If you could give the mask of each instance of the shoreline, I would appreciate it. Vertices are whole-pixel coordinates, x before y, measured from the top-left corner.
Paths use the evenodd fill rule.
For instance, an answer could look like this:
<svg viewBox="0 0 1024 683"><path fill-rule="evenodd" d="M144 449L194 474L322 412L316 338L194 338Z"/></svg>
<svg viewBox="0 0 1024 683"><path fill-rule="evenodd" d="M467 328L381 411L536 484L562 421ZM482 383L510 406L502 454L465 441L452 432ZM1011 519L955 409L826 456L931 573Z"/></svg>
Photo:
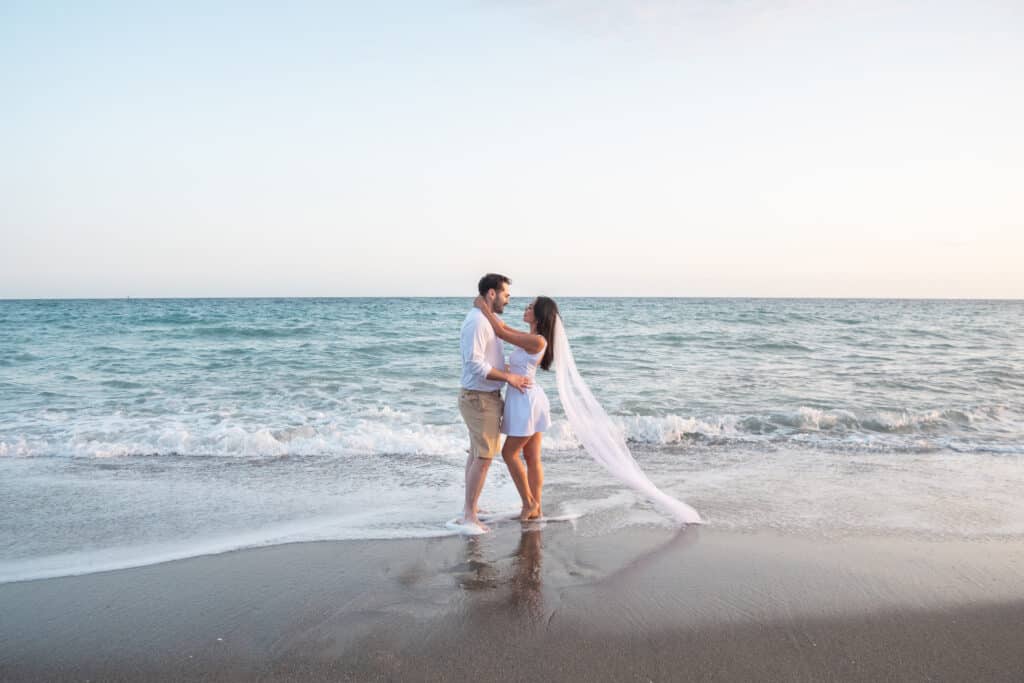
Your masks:
<svg viewBox="0 0 1024 683"><path fill-rule="evenodd" d="M772 538L781 543L813 544L829 547L851 543L855 545L874 544L912 544L927 547L987 547L991 545L1020 544L1024 549L1024 534L1013 532L986 534L939 534L926 530L838 530L834 532L802 529L789 530L732 528L717 526L706 522L679 528L639 521L611 531L571 528L576 519L557 519L546 524L571 527L568 533L598 544L602 536L619 537L637 534L646 537L672 537L689 528L688 535L758 539L760 543ZM170 550L149 559L131 559L122 564L115 560L108 566L19 578L0 579L0 588L11 585L70 579L84 579L94 576L142 570L185 562L210 560L227 556L293 547L297 553L305 546L331 546L391 544L409 544L466 541L470 536L445 529L431 534L392 537L316 538L262 542L210 550L188 549L184 546L169 544ZM511 518L498 522L501 527L481 536L485 540L498 534L506 537L516 521ZM107 550L137 552L137 548L114 548ZM1024 600L1024 585L1020 594ZM36 562L35 557L25 562Z"/></svg>
<svg viewBox="0 0 1024 683"><path fill-rule="evenodd" d="M1024 674L1024 545L1017 541L916 540L896 537L820 539L691 528L680 531L633 529L603 536L580 536L569 524L522 532L517 525L503 525L487 536L369 541L308 541L231 551L134 568L0 585L0 680L460 680L472 678L498 680L586 678L628 680L901 680L1019 680Z"/></svg>

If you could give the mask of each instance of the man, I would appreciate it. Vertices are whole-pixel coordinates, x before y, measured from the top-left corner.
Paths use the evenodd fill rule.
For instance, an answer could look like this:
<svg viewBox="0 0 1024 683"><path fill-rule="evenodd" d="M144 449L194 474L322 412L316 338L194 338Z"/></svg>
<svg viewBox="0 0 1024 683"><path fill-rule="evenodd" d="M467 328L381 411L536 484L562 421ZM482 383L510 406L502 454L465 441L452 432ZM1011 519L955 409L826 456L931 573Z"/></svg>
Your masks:
<svg viewBox="0 0 1024 683"><path fill-rule="evenodd" d="M530 387L531 379L506 372L503 347L483 313L475 307L467 315L461 328L460 345L462 360L462 372L459 408L470 434L470 448L465 470L465 507L459 523L475 534L490 530L478 518L477 504L492 460L500 448L500 425L503 408L501 388L506 383L518 390ZM494 313L501 315L510 298L510 279L503 275L490 273L483 276L478 283L478 292Z"/></svg>

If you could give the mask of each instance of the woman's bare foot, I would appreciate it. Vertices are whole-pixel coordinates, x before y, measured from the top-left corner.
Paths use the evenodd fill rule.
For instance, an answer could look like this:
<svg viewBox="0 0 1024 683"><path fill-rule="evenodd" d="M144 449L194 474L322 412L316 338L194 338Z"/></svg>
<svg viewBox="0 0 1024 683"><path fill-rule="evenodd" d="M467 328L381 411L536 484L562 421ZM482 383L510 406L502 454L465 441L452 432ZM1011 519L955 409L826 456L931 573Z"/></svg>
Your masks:
<svg viewBox="0 0 1024 683"><path fill-rule="evenodd" d="M525 521L539 517L541 508L539 503L535 502L523 506L520 517L520 521Z"/></svg>

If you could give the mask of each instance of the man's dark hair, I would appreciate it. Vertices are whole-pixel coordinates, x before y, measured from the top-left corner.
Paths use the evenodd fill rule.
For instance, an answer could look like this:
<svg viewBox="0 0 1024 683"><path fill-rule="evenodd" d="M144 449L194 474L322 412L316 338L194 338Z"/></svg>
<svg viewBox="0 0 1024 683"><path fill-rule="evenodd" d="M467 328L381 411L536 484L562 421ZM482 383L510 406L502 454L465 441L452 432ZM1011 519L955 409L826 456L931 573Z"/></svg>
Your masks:
<svg viewBox="0 0 1024 683"><path fill-rule="evenodd" d="M507 277L503 275L494 273L488 273L479 280L478 289L480 295L485 297L488 290L493 289L500 292L501 283L511 284L511 280Z"/></svg>

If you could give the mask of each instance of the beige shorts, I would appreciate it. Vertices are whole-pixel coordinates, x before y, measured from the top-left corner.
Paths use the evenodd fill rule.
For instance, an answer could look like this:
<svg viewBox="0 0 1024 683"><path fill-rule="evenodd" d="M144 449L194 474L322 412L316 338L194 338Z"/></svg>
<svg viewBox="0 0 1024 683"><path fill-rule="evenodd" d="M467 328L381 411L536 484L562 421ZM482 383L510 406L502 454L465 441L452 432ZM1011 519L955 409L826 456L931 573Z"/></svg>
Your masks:
<svg viewBox="0 0 1024 683"><path fill-rule="evenodd" d="M470 454L474 457L493 459L500 448L500 425L504 404L499 392L486 392L470 390L462 388L459 395L459 406L460 412L469 430L471 443Z"/></svg>

